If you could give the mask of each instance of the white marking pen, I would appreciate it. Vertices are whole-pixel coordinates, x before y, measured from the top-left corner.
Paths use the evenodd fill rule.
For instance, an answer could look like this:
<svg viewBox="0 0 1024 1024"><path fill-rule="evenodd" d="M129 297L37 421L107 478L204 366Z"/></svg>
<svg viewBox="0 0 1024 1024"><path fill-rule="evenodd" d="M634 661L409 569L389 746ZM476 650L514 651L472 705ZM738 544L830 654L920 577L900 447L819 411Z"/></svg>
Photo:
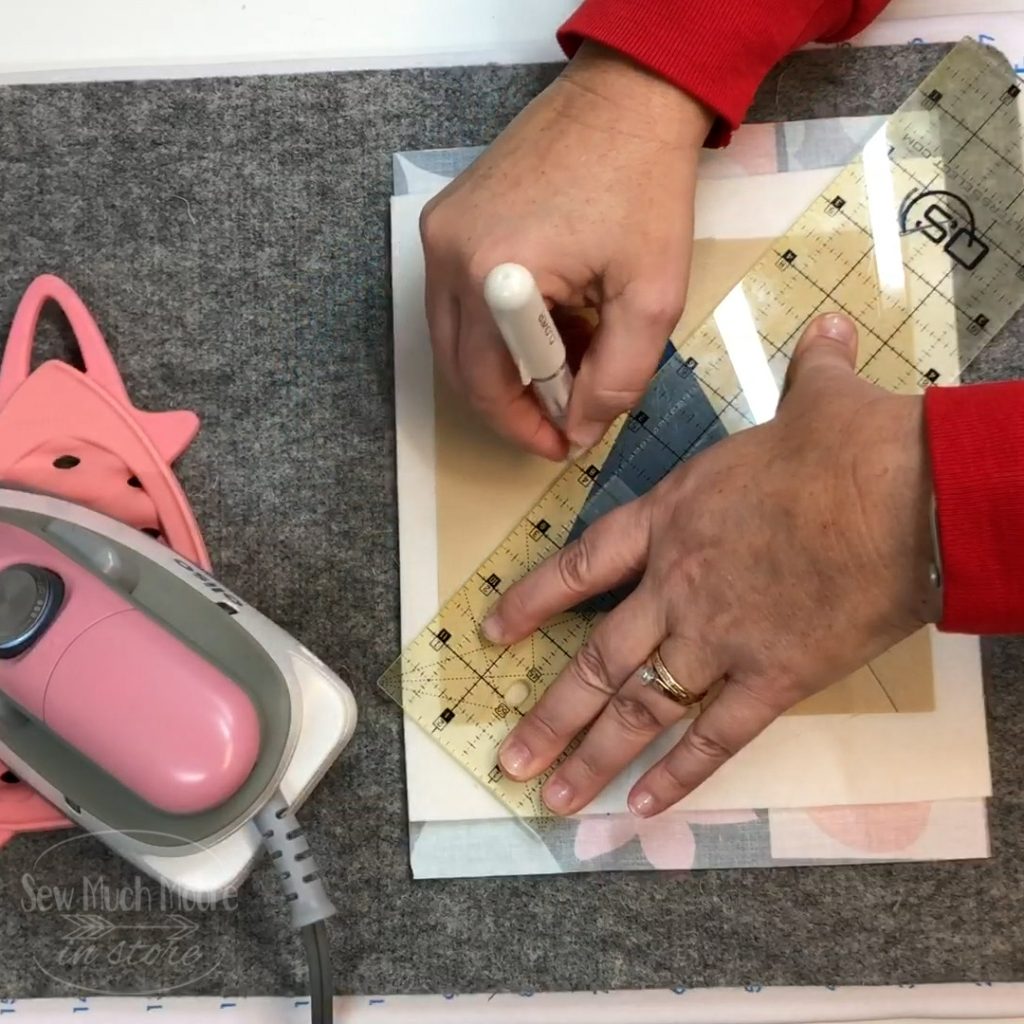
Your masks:
<svg viewBox="0 0 1024 1024"><path fill-rule="evenodd" d="M540 402L553 422L563 430L573 382L572 374L567 365L565 347L531 273L522 265L507 263L495 267L487 276L484 287L485 299L503 339L519 370L524 386L531 385Z"/></svg>

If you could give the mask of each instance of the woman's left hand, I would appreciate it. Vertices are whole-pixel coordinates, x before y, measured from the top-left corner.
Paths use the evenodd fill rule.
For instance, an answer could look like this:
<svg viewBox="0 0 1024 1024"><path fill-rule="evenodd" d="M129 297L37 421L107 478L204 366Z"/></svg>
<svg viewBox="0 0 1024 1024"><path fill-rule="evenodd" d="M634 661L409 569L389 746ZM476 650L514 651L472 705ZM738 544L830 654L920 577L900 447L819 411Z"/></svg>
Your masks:
<svg viewBox="0 0 1024 1024"><path fill-rule="evenodd" d="M546 783L543 800L558 815L581 810L662 731L679 722L687 711L651 676L652 656L660 653L660 669L697 699L720 680L724 685L671 751L634 785L628 801L633 813L646 817L659 813L687 795L788 708L862 666L937 615L930 575L930 485L921 398L893 395L854 375L857 336L850 320L832 314L813 321L794 352L784 396L774 420L726 439L675 470L646 496L601 518L575 541L508 590L483 625L493 642L512 643L525 638L551 617L633 578L641 580L632 594L596 625L588 641L504 742L499 760L508 776L522 781L543 773L582 730L590 727L581 744Z"/></svg>

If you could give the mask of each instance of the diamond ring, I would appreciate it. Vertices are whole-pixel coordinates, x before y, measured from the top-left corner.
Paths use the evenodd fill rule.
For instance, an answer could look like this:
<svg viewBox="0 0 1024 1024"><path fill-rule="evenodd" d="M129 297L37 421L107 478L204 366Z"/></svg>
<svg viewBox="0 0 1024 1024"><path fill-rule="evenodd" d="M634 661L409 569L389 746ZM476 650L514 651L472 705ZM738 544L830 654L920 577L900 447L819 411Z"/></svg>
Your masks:
<svg viewBox="0 0 1024 1024"><path fill-rule="evenodd" d="M676 703L682 706L691 706L698 703L702 700L702 695L693 693L677 681L665 664L658 648L651 655L649 663L644 664L638 671L638 677L644 686L655 685L668 697Z"/></svg>

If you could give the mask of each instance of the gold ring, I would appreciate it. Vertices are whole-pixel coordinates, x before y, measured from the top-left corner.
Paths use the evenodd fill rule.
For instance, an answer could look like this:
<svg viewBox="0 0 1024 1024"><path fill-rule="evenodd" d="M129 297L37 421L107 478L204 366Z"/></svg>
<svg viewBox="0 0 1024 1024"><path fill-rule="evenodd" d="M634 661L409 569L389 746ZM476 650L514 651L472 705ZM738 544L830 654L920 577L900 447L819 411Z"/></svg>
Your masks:
<svg viewBox="0 0 1024 1024"><path fill-rule="evenodd" d="M650 663L641 667L638 674L641 681L644 685L656 684L665 695L681 706L688 707L699 703L703 699L703 695L695 694L678 682L665 664L658 648L651 654Z"/></svg>

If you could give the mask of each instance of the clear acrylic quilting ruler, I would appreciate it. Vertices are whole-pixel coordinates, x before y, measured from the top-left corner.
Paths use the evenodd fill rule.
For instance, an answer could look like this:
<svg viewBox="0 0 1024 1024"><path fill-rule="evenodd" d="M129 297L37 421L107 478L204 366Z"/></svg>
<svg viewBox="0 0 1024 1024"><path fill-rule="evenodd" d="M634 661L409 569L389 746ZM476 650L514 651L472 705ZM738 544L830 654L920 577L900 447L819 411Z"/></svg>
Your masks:
<svg viewBox="0 0 1024 1024"><path fill-rule="evenodd" d="M1010 64L996 51L967 39L956 47L785 234L773 244L701 327L684 337L672 337L650 389L633 412L620 418L597 447L574 461L382 676L379 685L425 731L509 809L525 820L549 817L538 795L548 774L524 785L505 778L495 760L501 741L582 646L601 611L601 605L558 616L527 640L512 646L491 645L480 634L480 623L497 596L609 508L643 494L675 466L723 437L772 418L793 347L807 322L821 311L844 310L857 321L860 337L858 372L893 392L914 393L934 384L953 384L1024 302L1024 160L1022 152L1020 85Z"/></svg>

